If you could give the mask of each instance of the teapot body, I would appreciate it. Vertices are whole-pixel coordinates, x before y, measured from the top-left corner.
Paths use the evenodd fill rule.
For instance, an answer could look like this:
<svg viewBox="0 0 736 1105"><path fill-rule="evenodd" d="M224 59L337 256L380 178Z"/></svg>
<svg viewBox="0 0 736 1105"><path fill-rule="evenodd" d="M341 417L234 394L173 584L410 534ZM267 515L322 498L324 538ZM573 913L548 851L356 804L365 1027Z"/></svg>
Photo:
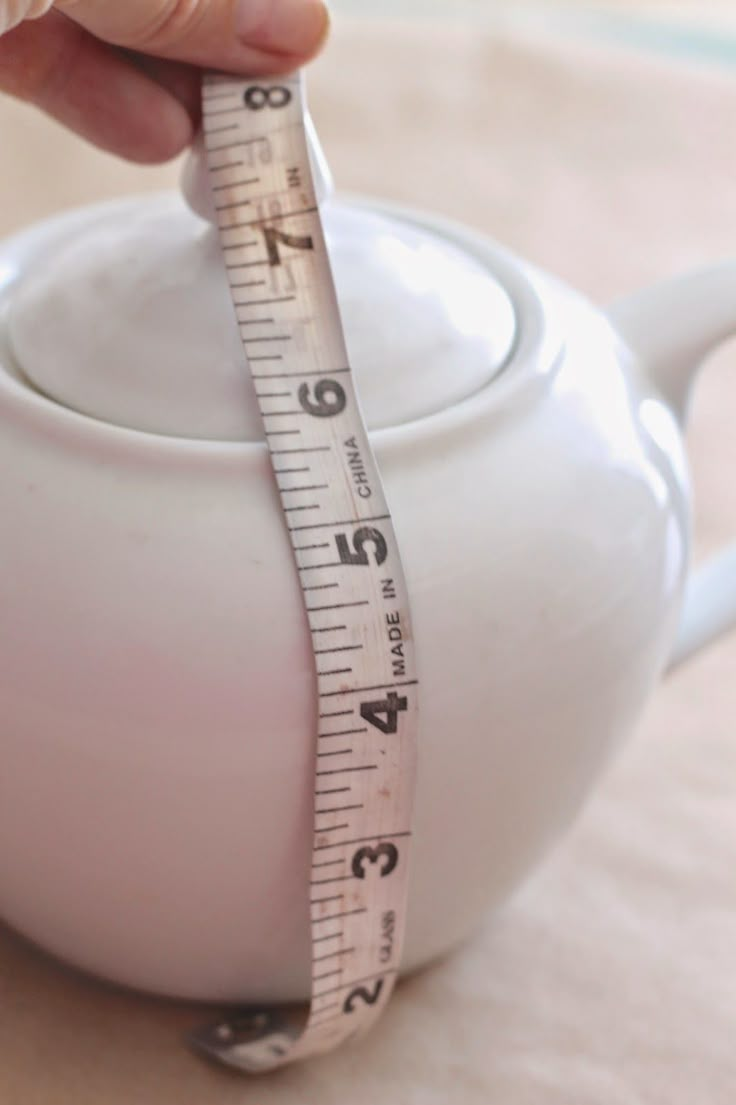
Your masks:
<svg viewBox="0 0 736 1105"><path fill-rule="evenodd" d="M6 523L2 548L0 670L2 774L0 781L0 917L60 958L115 982L166 995L223 1002L306 997L309 986L308 892L316 715L314 660L303 600L265 444L190 440L124 429L68 410L28 387L0 341L0 508ZM575 294L477 239L476 248L525 296L551 305L565 341L554 342L542 319L536 337L484 391L437 414L371 434L398 536L411 599L421 692L420 753L405 970L430 960L470 934L488 909L502 901L574 817L613 750L632 726L667 659L675 633L687 564L688 512L685 464L675 418L625 359L608 321ZM1 252L9 271L62 221L11 241Z"/></svg>

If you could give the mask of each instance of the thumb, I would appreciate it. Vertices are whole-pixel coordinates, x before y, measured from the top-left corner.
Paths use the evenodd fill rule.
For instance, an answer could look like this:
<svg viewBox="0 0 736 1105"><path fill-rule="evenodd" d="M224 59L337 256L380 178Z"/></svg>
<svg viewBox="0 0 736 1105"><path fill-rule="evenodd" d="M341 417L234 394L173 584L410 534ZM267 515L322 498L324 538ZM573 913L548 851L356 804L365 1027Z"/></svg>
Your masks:
<svg viewBox="0 0 736 1105"><path fill-rule="evenodd" d="M211 68L257 73L294 67L316 53L327 34L329 18L324 0L123 0L56 0L56 8L99 38L118 46Z"/></svg>

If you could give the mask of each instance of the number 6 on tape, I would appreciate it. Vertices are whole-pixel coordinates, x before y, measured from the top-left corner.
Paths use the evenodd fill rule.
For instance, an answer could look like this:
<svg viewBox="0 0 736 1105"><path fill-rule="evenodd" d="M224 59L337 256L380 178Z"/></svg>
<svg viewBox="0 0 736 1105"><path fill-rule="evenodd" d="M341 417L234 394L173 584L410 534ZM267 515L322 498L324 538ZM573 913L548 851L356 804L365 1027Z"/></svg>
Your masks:
<svg viewBox="0 0 736 1105"><path fill-rule="evenodd" d="M369 1028L387 1004L399 968L405 919L415 775L418 685L406 587L393 526L362 416L349 363L310 164L301 78L250 81L211 73L202 84L205 145L223 252L238 324L256 393L302 588L313 644L317 676L315 801L311 876L312 990L308 1016L299 1026L280 1009L241 1010L195 1034L194 1044L213 1058L244 1071L264 1071L329 1050Z"/></svg>

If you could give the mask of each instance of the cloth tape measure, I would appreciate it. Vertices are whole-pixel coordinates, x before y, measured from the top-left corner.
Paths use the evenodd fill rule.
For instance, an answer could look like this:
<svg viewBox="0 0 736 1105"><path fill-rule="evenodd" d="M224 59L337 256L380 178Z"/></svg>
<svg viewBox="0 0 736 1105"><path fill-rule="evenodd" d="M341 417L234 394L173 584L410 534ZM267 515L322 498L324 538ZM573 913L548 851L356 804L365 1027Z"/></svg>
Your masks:
<svg viewBox="0 0 736 1105"><path fill-rule="evenodd" d="M212 72L204 77L202 96L206 155L225 265L242 342L250 369L303 593L317 671L316 765L314 779L314 827L310 882L312 993L307 1019L296 1025L280 1008L235 1010L230 1018L200 1029L191 1040L211 1058L243 1071L262 1072L327 1051L365 1031L378 1019L390 996L399 967L405 925L417 749L418 684L407 591L392 522L350 368L310 161L302 75L254 81Z"/></svg>

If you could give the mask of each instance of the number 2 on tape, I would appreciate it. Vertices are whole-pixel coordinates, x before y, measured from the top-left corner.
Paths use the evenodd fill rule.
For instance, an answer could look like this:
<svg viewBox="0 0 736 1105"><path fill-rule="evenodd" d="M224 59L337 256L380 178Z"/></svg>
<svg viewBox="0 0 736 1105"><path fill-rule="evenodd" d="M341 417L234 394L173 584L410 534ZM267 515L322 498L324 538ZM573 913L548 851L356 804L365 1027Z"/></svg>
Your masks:
<svg viewBox="0 0 736 1105"><path fill-rule="evenodd" d="M317 671L318 712L310 902L313 964L311 998L307 1017L298 1022L278 1008L237 1010L194 1034L193 1044L215 1059L244 1071L266 1071L331 1049L370 1028L388 1002L399 968L405 923L416 755L418 685L407 590L391 517L359 406L349 363L310 163L301 77L252 81L210 73L203 81L203 118L209 175L236 317L259 403L265 434L303 592ZM334 748L334 738L349 737L349 748ZM318 755L323 740L331 753Z"/></svg>

